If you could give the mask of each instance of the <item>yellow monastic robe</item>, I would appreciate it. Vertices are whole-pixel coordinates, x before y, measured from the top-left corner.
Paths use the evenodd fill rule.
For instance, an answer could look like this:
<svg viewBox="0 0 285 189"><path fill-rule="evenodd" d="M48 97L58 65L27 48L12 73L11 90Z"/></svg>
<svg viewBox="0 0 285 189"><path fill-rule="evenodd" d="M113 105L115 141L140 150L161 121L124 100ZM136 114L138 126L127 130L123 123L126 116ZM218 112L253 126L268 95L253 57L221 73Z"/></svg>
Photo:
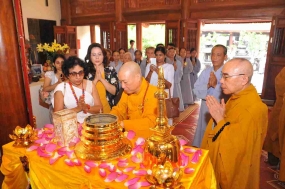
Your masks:
<svg viewBox="0 0 285 189"><path fill-rule="evenodd" d="M103 109L102 113L108 113L112 110L111 109L106 97L106 89L101 81L98 81L96 84L96 88L98 92L100 98L101 104L102 102ZM105 76L103 72L102 74L102 78L105 78Z"/></svg>
<svg viewBox="0 0 285 189"><path fill-rule="evenodd" d="M148 82L143 78L140 91L136 94L127 95L124 91L119 102L117 105L113 107L110 113L118 116L119 121L123 121L126 130L131 130L135 131L137 136L148 138L151 134L150 128L155 126L156 122L157 110L158 104L157 100L154 96L154 94L157 90L156 86L149 85L147 92L146 93ZM142 107L144 95L145 95L144 106Z"/></svg>
<svg viewBox="0 0 285 189"><path fill-rule="evenodd" d="M284 92L283 99L283 105L281 109L279 120L278 137L280 153L279 160L280 158L280 165L279 176L279 180L285 182L285 94ZM284 71L284 70L285 69L281 70ZM285 84L284 87L285 89Z"/></svg>
<svg viewBox="0 0 285 189"><path fill-rule="evenodd" d="M202 143L202 148L209 150L209 155L214 168L217 180L217 184L223 189L259 189L260 161L261 152L263 143L266 133L268 118L268 110L266 105L262 102L253 85L252 84L239 93L231 96L226 105L225 118L218 123L214 128L213 123L213 119L211 119L207 126ZM214 143L212 140L213 136L219 131L226 122L230 122L230 125L226 126Z"/></svg>
<svg viewBox="0 0 285 189"><path fill-rule="evenodd" d="M270 152L275 156L279 158L280 158L280 150L278 137L279 133L278 131L279 123L279 119L280 113L283 103L283 95L285 92L285 69L284 67L276 77L275 80L275 84L276 100L273 108L271 113L270 114L270 119L269 119L267 135L265 140L263 148L265 151Z"/></svg>

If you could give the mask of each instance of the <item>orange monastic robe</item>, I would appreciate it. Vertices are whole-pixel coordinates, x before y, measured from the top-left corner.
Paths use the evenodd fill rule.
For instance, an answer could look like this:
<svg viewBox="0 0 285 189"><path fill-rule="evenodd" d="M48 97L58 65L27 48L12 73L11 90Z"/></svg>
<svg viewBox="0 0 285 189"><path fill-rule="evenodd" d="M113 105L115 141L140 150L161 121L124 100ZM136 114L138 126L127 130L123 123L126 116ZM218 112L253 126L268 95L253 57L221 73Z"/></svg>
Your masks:
<svg viewBox="0 0 285 189"><path fill-rule="evenodd" d="M157 100L154 96L154 94L157 90L156 86L148 85L148 90L147 88L148 82L143 78L140 91L136 94L127 95L124 91L119 102L117 105L113 107L110 113L118 116L119 121L124 121L124 126L126 130L131 130L135 131L138 136L146 138L150 136L151 134L150 128L155 126L156 122L158 104ZM143 102L144 95L145 95L144 106L142 106Z"/></svg>
<svg viewBox="0 0 285 189"><path fill-rule="evenodd" d="M281 114L281 110L283 103L283 96L285 93L285 69L284 67L276 77L275 80L275 84L276 100L274 106L270 115L267 134L264 144L263 148L265 151L270 152L275 156L279 158L280 158L281 153L280 152L280 148L279 144L282 140L279 141L279 128L278 130L279 125L279 121Z"/></svg>
<svg viewBox="0 0 285 189"><path fill-rule="evenodd" d="M259 189L260 159L263 142L266 134L268 118L268 110L266 105L262 102L253 85L252 84L236 95L231 96L226 105L225 118L218 123L214 128L213 123L213 119L211 119L207 126L202 143L202 148L209 150L209 155L215 171L218 185L223 189ZM230 122L230 125L226 126L215 141L212 141L213 136L219 131L226 122Z"/></svg>
<svg viewBox="0 0 285 189"><path fill-rule="evenodd" d="M281 109L279 120L279 124L278 132L280 155L279 157L280 161L279 179L279 180L285 182L285 94L284 92L283 99L283 105ZM284 71L284 70L285 69L281 70ZM285 89L285 84L284 87Z"/></svg>

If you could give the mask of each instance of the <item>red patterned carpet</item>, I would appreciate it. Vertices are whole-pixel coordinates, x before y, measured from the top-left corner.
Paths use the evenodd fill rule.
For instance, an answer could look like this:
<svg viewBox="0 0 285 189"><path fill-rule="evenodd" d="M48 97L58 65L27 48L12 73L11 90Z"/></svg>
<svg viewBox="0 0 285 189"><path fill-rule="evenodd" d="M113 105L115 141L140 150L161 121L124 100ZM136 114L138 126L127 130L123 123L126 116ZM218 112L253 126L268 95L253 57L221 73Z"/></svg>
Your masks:
<svg viewBox="0 0 285 189"><path fill-rule="evenodd" d="M193 139L197 125L196 123L197 123L199 112L199 103L194 104L196 105L192 105L188 107L185 111L181 113L179 118L174 119L175 128L172 133L173 134L187 141L188 141L188 146L192 144ZM285 186L282 186L282 185L274 176L277 172L275 168L271 167L266 163L263 161L265 160L267 156L266 152L263 152L260 162L261 162L260 178L260 189L285 189Z"/></svg>

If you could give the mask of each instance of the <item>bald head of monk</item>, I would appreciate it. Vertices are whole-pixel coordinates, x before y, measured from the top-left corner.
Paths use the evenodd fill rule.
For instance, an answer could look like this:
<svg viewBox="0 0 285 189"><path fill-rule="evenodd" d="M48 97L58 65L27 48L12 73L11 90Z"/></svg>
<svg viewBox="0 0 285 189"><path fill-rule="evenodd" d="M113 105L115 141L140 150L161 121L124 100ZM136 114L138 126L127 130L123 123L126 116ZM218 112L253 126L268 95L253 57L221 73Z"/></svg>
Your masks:
<svg viewBox="0 0 285 189"><path fill-rule="evenodd" d="M222 77L220 81L222 90L224 94L236 94L243 90L250 85L252 76L253 74L253 69L252 65L247 59L241 58L234 58L227 62L224 66L222 72Z"/></svg>
<svg viewBox="0 0 285 189"><path fill-rule="evenodd" d="M119 71L118 76L119 79L121 83L121 85L125 92L128 94L138 93L140 90L141 85L142 81L142 78L140 66L136 63L132 61L131 61L123 64Z"/></svg>

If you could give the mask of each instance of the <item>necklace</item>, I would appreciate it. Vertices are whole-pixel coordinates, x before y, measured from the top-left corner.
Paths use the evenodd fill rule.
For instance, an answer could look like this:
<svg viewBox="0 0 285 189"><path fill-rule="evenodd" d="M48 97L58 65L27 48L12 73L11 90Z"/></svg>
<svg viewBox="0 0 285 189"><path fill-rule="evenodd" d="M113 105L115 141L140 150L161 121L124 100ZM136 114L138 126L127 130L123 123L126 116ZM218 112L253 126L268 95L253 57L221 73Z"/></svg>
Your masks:
<svg viewBox="0 0 285 189"><path fill-rule="evenodd" d="M73 86L71 82L69 82L70 87L72 92L77 104L77 106L79 102L74 90ZM85 98L85 94L83 86L83 81L82 84L82 91L83 101Z"/></svg>

